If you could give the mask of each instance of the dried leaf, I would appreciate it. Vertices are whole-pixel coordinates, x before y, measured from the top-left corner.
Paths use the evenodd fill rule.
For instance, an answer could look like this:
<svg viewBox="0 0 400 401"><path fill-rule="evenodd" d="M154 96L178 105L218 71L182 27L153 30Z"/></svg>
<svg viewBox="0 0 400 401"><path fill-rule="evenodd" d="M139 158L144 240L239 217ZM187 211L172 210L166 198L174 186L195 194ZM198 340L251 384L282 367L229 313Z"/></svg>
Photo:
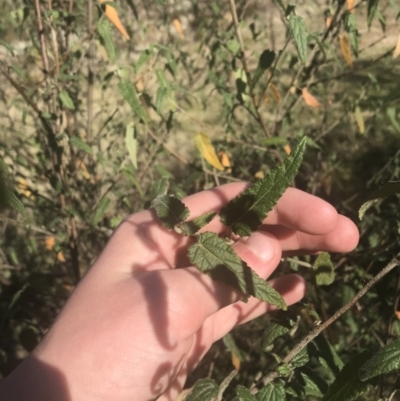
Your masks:
<svg viewBox="0 0 400 401"><path fill-rule="evenodd" d="M339 37L340 50L347 64L352 68L353 66L351 51L349 42L348 37L346 34L341 34Z"/></svg>
<svg viewBox="0 0 400 401"><path fill-rule="evenodd" d="M129 40L130 38L127 32L119 18L116 8L109 5L105 5L105 14L110 21L115 27L122 35L125 39ZM98 0L101 2L99 3L104 3L106 0ZM113 1L111 0L107 0L108 1Z"/></svg>
<svg viewBox="0 0 400 401"><path fill-rule="evenodd" d="M347 0L347 8L350 13L353 13L354 12L354 8L356 1L357 0Z"/></svg>
<svg viewBox="0 0 400 401"><path fill-rule="evenodd" d="M357 106L354 113L355 119L359 129L359 131L362 134L366 133L365 132L365 126L363 116L360 108Z"/></svg>
<svg viewBox="0 0 400 401"><path fill-rule="evenodd" d="M240 370L241 362L240 360L236 355L232 354L231 359L232 365L233 365L235 369L239 371Z"/></svg>
<svg viewBox="0 0 400 401"><path fill-rule="evenodd" d="M303 88L302 91L302 95L305 102L308 106L315 108L321 107L321 105L319 101L312 95L310 93L307 88Z"/></svg>
<svg viewBox="0 0 400 401"><path fill-rule="evenodd" d="M206 160L209 163L215 168L221 171L225 170L223 166L219 160L214 148L211 143L211 141L207 134L203 133L199 133L195 135L194 141L200 153Z"/></svg>
<svg viewBox="0 0 400 401"><path fill-rule="evenodd" d="M393 53L393 59L396 59L400 54L400 33L397 41L396 47Z"/></svg>
<svg viewBox="0 0 400 401"><path fill-rule="evenodd" d="M281 100L281 97L279 92L277 88L274 84L270 83L269 86L270 89L272 93L274 99L278 104Z"/></svg>
<svg viewBox="0 0 400 401"><path fill-rule="evenodd" d="M48 236L47 238L46 236L45 242L45 246L47 250L52 250L54 248L55 242L55 237L53 236Z"/></svg>
<svg viewBox="0 0 400 401"><path fill-rule="evenodd" d="M331 26L332 21L332 17L330 16L328 16L325 21L325 25L327 29L328 28Z"/></svg>
<svg viewBox="0 0 400 401"><path fill-rule="evenodd" d="M181 38L182 39L186 38L185 37L182 30L181 24L179 20L180 19L175 18L173 21L173 24L177 32Z"/></svg>
<svg viewBox="0 0 400 401"><path fill-rule="evenodd" d="M285 144L287 145L284 145L284 150L287 155L290 155L291 152L291 148L289 144Z"/></svg>
<svg viewBox="0 0 400 401"><path fill-rule="evenodd" d="M259 171L255 173L254 177L258 179L262 179L266 176L265 175L263 171Z"/></svg>
<svg viewBox="0 0 400 401"><path fill-rule="evenodd" d="M62 263L65 263L66 261L66 260L62 252L60 250L57 254L57 260Z"/></svg>

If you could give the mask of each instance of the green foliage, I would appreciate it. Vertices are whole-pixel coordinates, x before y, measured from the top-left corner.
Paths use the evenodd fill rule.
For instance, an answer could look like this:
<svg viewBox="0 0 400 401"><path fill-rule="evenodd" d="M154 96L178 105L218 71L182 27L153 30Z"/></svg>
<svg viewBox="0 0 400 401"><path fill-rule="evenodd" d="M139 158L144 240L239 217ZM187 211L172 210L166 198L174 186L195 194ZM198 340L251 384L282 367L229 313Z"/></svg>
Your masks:
<svg viewBox="0 0 400 401"><path fill-rule="evenodd" d="M195 234L202 228L212 221L216 215L216 213L214 212L208 212L192 220L186 221L175 226L175 229L177 232L186 236L191 236Z"/></svg>
<svg viewBox="0 0 400 401"><path fill-rule="evenodd" d="M209 401L216 397L218 393L219 389L218 385L214 380L210 379L199 379L196 383L188 395L185 399L185 401Z"/></svg>
<svg viewBox="0 0 400 401"><path fill-rule="evenodd" d="M319 254L312 267L314 271L316 282L317 285L331 285L334 280L335 276L333 264L332 264L329 253L325 252Z"/></svg>
<svg viewBox="0 0 400 401"><path fill-rule="evenodd" d="M256 401L285 401L286 399L286 394L283 381L277 380L268 384L262 388L260 390L256 395Z"/></svg>
<svg viewBox="0 0 400 401"><path fill-rule="evenodd" d="M307 33L305 25L303 18L297 15L291 15L289 18L289 26L294 39L300 60L305 63L307 59Z"/></svg>
<svg viewBox="0 0 400 401"><path fill-rule="evenodd" d="M159 219L160 219L162 224L165 228L170 229L174 228L174 226L183 222L188 218L190 212L188 208L178 199L172 196L164 195L160 195L152 201L152 206L155 210Z"/></svg>

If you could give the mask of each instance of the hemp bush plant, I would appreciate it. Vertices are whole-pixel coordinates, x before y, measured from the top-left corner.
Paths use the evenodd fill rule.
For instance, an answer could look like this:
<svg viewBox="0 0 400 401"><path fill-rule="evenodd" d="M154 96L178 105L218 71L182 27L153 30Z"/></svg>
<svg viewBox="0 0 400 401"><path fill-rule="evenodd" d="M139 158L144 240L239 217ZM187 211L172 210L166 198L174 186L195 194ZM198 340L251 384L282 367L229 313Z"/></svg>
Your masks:
<svg viewBox="0 0 400 401"><path fill-rule="evenodd" d="M188 251L190 260L210 276L225 281L243 293L243 299L254 295L282 309L236 329L216 344L188 381L188 400L353 400L361 396L367 400L394 400L396 396L400 323L399 279L392 270L398 265L400 213L398 205L399 155L399 6L394 0L319 0L312 2L222 0L202 2L196 1L3 0L0 18L0 325L0 377L5 376L36 346L71 292L125 215L153 206L165 226L197 240ZM330 201L339 211L357 220L362 235L358 250L348 255L317 255L283 259L276 275L297 271L309 283L305 301L285 310L281 297L238 258L229 244L232 236L250 236L288 186L292 185ZM209 214L191 220L189 212L178 199L201 190L240 179L254 184L217 215ZM220 218L227 228L223 236L196 232L213 218Z"/></svg>

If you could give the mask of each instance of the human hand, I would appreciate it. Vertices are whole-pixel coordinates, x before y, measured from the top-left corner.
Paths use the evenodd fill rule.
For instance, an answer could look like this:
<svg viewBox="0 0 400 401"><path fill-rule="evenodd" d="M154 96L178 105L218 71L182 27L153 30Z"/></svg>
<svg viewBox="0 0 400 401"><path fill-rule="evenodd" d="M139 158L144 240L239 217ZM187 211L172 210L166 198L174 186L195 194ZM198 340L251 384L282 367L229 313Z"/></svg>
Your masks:
<svg viewBox="0 0 400 401"><path fill-rule="evenodd" d="M241 294L222 283L215 282L190 265L186 255L191 239L163 229L153 211L146 210L128 217L118 228L99 257L75 290L47 335L37 348L0 386L0 398L7 394L7 400L99 401L152 400L173 401L180 392L186 378L213 344L236 326L251 320L275 308L252 297L247 303L240 302ZM239 239L233 246L237 254L263 278L269 277L278 265L282 256L322 251L345 252L352 250L358 243L358 231L354 224L323 200L290 187L268 216L260 230L248 238ZM182 200L190 210L191 219L211 210L218 210L246 188L246 183L233 183L190 196ZM280 292L288 306L298 301L304 296L305 284L299 275L287 275L271 281L271 285ZM201 231L223 232L224 227L219 219L215 219Z"/></svg>

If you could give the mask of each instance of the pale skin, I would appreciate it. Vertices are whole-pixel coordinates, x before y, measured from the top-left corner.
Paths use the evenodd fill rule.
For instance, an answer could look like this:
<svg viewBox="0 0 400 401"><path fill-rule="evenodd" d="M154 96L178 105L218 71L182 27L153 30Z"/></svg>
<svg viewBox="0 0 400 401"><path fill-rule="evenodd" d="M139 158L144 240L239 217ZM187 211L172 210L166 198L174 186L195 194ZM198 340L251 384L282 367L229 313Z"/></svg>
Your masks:
<svg viewBox="0 0 400 401"><path fill-rule="evenodd" d="M183 387L188 374L194 369L214 342L236 327L275 308L251 297L248 303L242 303L240 294L224 284L215 282L191 266L185 254L191 240L163 228L152 211L146 210L128 217L118 228L103 251L75 290L44 339L29 357L0 384L0 398L8 401L41 400L64 401L146 401L151 400L172 401L177 398ZM336 252L349 252L358 244L358 230L354 224L325 201L296 189L289 188L284 194L259 231L247 238L239 239L234 245L235 252L266 280L278 266L282 256L323 251ZM183 199L193 218L212 210L217 211L246 187L247 183L234 183L198 193ZM291 274L271 281L271 285L279 291L289 306L304 296L305 284L301 276ZM202 230L221 233L225 228L217 217Z"/></svg>

